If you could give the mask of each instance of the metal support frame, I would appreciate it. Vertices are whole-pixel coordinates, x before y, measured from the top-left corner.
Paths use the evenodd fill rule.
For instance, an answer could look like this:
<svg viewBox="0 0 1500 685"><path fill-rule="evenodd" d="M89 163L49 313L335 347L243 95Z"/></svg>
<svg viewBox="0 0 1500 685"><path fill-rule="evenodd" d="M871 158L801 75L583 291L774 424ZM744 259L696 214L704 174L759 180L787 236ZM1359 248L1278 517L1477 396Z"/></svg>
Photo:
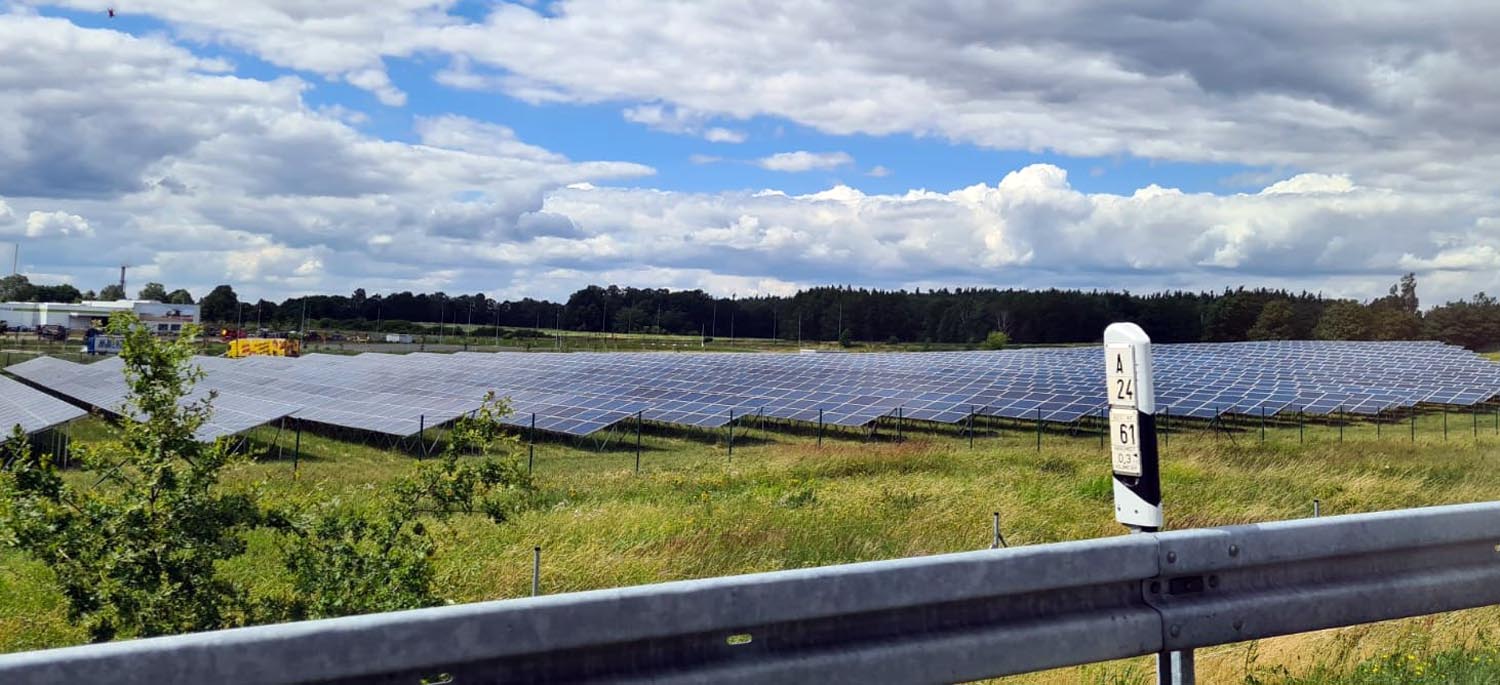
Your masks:
<svg viewBox="0 0 1500 685"><path fill-rule="evenodd" d="M1500 503L1483 503L1127 536L556 595L540 595L540 549L533 548L533 597L0 655L0 683L110 682L128 685L168 682L411 682L444 674L456 682L546 682L648 680L667 683L825 682L830 681L933 682L968 681L1165 652L1180 653L1163 664L1169 682L1191 682L1192 649L1398 618L1500 604L1500 563L1496 563L1495 531L1500 528Z"/></svg>

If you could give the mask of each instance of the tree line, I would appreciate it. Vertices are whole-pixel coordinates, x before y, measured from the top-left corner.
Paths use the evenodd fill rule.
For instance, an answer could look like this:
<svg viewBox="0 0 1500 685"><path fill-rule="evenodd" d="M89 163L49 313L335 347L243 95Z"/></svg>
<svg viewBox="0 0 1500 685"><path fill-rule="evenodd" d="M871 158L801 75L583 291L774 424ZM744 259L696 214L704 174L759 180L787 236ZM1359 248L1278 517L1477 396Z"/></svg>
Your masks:
<svg viewBox="0 0 1500 685"><path fill-rule="evenodd" d="M563 303L537 299L497 300L481 293L451 295L443 292L371 294L360 288L349 295L312 295L281 300L242 301L231 285L219 285L199 301L204 321L227 326L418 332L495 327L553 329L587 332L699 335L709 338L757 338L807 342L851 340L899 343L981 344L992 333L1003 333L1013 344L1093 343L1111 321L1137 321L1159 342L1313 339L1391 340L1436 339L1473 348L1490 347L1500 341L1500 303L1483 293L1421 311L1415 274L1405 274L1382 296L1366 302L1325 297L1318 293L1244 287L1214 292L1173 291L1148 294L1094 290L962 288L951 289L883 290L835 286L812 288L787 296L715 297L706 292L591 285L572 293ZM15 277L0 280L0 300L67 300L72 286L30 286L20 294L10 283ZM151 283L141 290L139 298L186 304L194 303L191 293Z"/></svg>

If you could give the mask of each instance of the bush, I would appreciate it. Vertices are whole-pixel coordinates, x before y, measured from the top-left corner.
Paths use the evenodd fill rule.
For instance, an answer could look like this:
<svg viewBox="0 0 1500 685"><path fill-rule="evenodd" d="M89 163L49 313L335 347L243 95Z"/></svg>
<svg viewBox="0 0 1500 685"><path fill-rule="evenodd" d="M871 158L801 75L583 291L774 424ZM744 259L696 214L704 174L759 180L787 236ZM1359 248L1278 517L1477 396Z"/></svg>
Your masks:
<svg viewBox="0 0 1500 685"><path fill-rule="evenodd" d="M990 350L1001 350L1006 348L1010 342L1010 337L1003 331L990 332L981 345L983 349Z"/></svg>

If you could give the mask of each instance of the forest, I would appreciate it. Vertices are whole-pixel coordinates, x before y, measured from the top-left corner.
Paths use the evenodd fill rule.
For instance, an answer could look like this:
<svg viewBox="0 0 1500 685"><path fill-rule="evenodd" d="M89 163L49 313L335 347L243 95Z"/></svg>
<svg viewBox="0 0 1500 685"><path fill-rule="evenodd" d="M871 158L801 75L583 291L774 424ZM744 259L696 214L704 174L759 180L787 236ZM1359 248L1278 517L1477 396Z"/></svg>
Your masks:
<svg viewBox="0 0 1500 685"><path fill-rule="evenodd" d="M579 289L561 303L529 298L503 302L481 294L414 293L368 294L361 288L348 295L312 295L280 301L241 301L231 285L219 285L199 300L204 321L243 327L331 329L418 332L453 326L561 329L588 332L682 334L722 339L747 338L816 341L977 344L998 330L1016 345L1097 342L1105 325L1122 319L1139 323L1159 342L1313 339L1388 340L1434 339L1484 350L1500 343L1500 302L1484 293L1422 310L1414 274L1405 274L1382 296L1366 302L1327 298L1315 293L1241 287L1217 292L1177 291L1143 294L1118 291L969 288L918 290L884 290L836 286L810 288L789 296L715 297L704 292L594 285ZM69 286L30 286L21 275L0 279L0 300L69 301L86 296ZM140 298L192 304L192 294L150 282L138 293ZM116 285L100 297L123 297Z"/></svg>

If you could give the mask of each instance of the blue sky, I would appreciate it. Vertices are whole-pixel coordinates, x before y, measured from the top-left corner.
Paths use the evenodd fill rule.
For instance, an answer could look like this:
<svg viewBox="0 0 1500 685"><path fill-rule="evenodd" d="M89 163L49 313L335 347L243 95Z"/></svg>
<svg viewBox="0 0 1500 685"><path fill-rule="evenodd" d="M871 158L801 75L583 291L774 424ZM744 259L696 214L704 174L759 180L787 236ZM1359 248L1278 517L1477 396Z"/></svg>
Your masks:
<svg viewBox="0 0 1500 685"><path fill-rule="evenodd" d="M1178 16L1021 3L980 16L940 3L765 5L751 12L738 3L568 0L549 4L408 0L379 7L357 3L121 1L112 20L91 1L0 3L10 64L51 57L28 73L56 71L88 98L56 98L57 86L0 74L15 130L11 153L0 152L0 241L22 243L27 272L40 281L100 282L115 262L131 260L144 277L204 289L226 280L270 296L353 289L482 289L498 296L558 296L590 282L772 293L834 282L880 287L975 285L1152 289L1270 285L1368 298L1403 271L1415 270L1445 296L1500 286L1490 144L1483 120L1435 105L1461 97L1478 105L1500 96L1449 78L1438 56L1460 54L1475 75L1496 68L1479 53L1451 50L1496 18L1485 6L1455 10L1453 34L1393 21L1361 23L1316 9L1247 14L1232 6L1179 7ZM1374 34L1424 60L1366 47ZM114 247L83 251L81 236Z"/></svg>

